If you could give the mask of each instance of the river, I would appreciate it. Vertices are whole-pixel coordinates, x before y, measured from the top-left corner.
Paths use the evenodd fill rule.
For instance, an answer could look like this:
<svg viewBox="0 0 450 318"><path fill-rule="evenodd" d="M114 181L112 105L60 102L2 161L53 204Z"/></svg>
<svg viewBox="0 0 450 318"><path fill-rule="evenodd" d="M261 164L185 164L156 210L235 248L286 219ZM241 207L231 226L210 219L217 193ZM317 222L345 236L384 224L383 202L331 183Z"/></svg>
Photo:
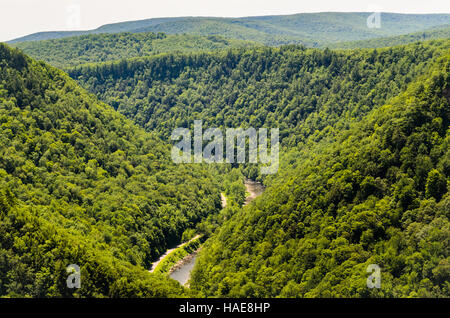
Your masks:
<svg viewBox="0 0 450 318"><path fill-rule="evenodd" d="M191 272L195 264L197 257L197 252L196 252L184 258L177 266L176 269L172 271L169 275L171 278L176 280L182 285L186 285L189 280ZM245 185L246 189L249 194L245 201L244 206L248 204L264 192L265 188L261 183L249 180L245 180ZM224 195L221 195L222 201L222 207L226 207L226 199Z"/></svg>
<svg viewBox="0 0 450 318"><path fill-rule="evenodd" d="M154 272L155 269L159 263L173 251L184 246L185 245L189 244L190 242L199 238L200 236L201 235L196 235L196 236L187 242L182 243L175 247L167 250L157 261L152 264L152 269L151 267L150 272Z"/></svg>
<svg viewBox="0 0 450 318"><path fill-rule="evenodd" d="M190 277L190 274L195 264L197 256L197 252L191 254L186 258L185 258L180 266L179 266L168 275L173 279L177 281L182 285L186 285Z"/></svg>
<svg viewBox="0 0 450 318"><path fill-rule="evenodd" d="M250 180L245 180L245 185L246 189L249 194L246 198L244 205L244 206L249 204L252 201L259 196L264 192L265 188L261 183Z"/></svg>

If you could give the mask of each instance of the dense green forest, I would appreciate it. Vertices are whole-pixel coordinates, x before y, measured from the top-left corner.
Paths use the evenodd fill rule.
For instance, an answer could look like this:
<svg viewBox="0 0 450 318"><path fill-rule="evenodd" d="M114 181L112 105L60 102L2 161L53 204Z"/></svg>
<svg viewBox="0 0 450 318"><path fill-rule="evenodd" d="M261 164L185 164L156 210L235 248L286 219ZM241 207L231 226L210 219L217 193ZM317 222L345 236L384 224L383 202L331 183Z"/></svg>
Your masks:
<svg viewBox="0 0 450 318"><path fill-rule="evenodd" d="M329 50L307 49L301 46L284 46L280 48L258 48L229 50L219 53L166 54L159 56L123 60L115 62L80 66L69 70L69 74L101 99L149 131L155 131L168 141L173 128L191 126L196 119L202 119L204 127L280 127L280 137L287 146L296 145L312 134L318 134L329 126L339 129L345 128L349 120L362 117L375 106L380 106L388 99L402 92L413 79L424 72L429 64L449 49L450 40L441 40L383 49L339 52Z"/></svg>
<svg viewBox="0 0 450 318"><path fill-rule="evenodd" d="M157 131L165 139L175 127L190 126L194 119L202 118L206 126L227 126L280 127L285 152L279 174L264 181L271 186L264 196L248 208L235 208L207 242L198 262L191 283L192 290L203 296L257 297L415 297L440 297L449 295L448 249L446 241L449 235L447 190L449 157L448 148L448 60L442 57L449 52L448 39L383 49L338 52L293 46L233 50L212 54L174 54L80 67L69 70L70 74L98 96L150 131ZM383 289L371 290L366 287L366 266L374 262L383 268ZM247 176L255 177L255 170L251 170Z"/></svg>
<svg viewBox="0 0 450 318"><path fill-rule="evenodd" d="M352 123L349 128L337 134L329 133L320 143L310 143L291 151L276 177L262 197L236 214L207 242L195 267L190 286L202 296L252 297L450 297L449 280L450 197L448 190L450 171L450 54L409 85L407 91L392 99L384 106L374 110L360 122ZM366 288L366 269L369 264L378 264L381 268L381 289Z"/></svg>
<svg viewBox="0 0 450 318"><path fill-rule="evenodd" d="M152 261L165 251L167 247L180 241L184 231L193 227L207 216L220 210L220 189L208 167L176 165L170 160L170 147L152 134L147 133L81 88L63 72L27 57L19 51L0 44L0 291L0 295L43 296L67 296L71 291L65 287L66 267L71 264L81 265L84 283L74 295L89 296L168 296L181 295L183 291L176 282L146 273Z"/></svg>
<svg viewBox="0 0 450 318"><path fill-rule="evenodd" d="M41 41L35 41L19 43L14 45L22 50L28 55L38 60L42 60L58 68L65 68L87 63L102 62L127 58L152 55L168 52L211 51L227 48L236 47L245 47L257 45L255 43L225 38L218 36L174 35L166 35L162 33L139 33L135 34L127 33L120 33L118 34L104 34L88 35L51 40Z"/></svg>
<svg viewBox="0 0 450 318"><path fill-rule="evenodd" d="M134 33L100 34L78 36L59 39L37 41L21 42L13 45L37 60L42 60L58 68L66 69L88 63L96 63L154 55L172 52L188 52L213 51L230 48L242 48L262 45L254 42L225 38L217 35L203 36L183 34L167 35L163 33L151 33ZM434 39L445 39L450 37L450 27L446 26L409 34L359 41L325 44L331 48L355 49L360 48L376 48L393 46Z"/></svg>
<svg viewBox="0 0 450 318"><path fill-rule="evenodd" d="M82 31L40 32L11 41L11 43L52 39L82 35L104 33L116 33L127 32L134 33L149 32L173 34L210 35L218 35L230 38L257 42L268 45L299 44L316 47L329 45L333 43L360 40L399 35L422 31L433 27L450 24L450 14L411 14L381 13L382 28L367 28L367 18L372 14L368 12L323 12L321 13L304 13L289 15L261 16L237 18L193 17L160 18L126 22L105 25L94 30Z"/></svg>
<svg viewBox="0 0 450 318"><path fill-rule="evenodd" d="M450 42L447 38L450 15L415 15L383 14L383 29L368 29L365 23L368 13L323 13L231 19L201 18L154 19L109 25L76 37L66 37L67 33L36 34L26 39L60 38L51 40L18 43L19 50L0 44L0 297L181 297L449 297L450 179L449 82ZM200 118L204 127L280 128L281 160L278 174L262 177L256 165L177 165L172 162L170 136L174 128L191 126ZM204 242L188 290L164 275L177 260L198 248ZM242 207L246 197L244 177L265 182L267 192L248 206ZM168 249L199 234L200 238L163 261L156 274L147 272L153 262ZM80 290L68 290L66 284L68 264L79 264L84 282ZM377 263L382 269L382 289L366 288L366 266ZM305 46L336 46L347 50L309 48ZM227 207L221 208L221 192L227 196Z"/></svg>

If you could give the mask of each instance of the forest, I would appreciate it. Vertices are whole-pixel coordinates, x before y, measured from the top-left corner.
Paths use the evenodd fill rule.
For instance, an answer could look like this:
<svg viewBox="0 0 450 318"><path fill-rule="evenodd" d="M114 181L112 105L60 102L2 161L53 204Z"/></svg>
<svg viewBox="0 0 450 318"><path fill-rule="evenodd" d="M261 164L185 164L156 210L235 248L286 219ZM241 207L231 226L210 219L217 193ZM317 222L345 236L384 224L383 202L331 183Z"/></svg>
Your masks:
<svg viewBox="0 0 450 318"><path fill-rule="evenodd" d="M34 41L18 43L13 46L22 50L28 55L38 60L42 60L58 68L64 69L84 64L111 61L136 57L155 55L169 52L212 51L235 47L246 47L259 45L257 43L246 41L225 38L217 35L203 36L181 34L167 35L163 33L155 33L149 32L132 34L131 33L99 34L40 41Z"/></svg>
<svg viewBox="0 0 450 318"><path fill-rule="evenodd" d="M437 15L434 20L423 17L387 15L386 22L392 29L354 34L365 14L329 14L258 17L243 19L170 18L145 20L105 26L86 34L32 35L36 41L0 45L0 297L450 297L449 241L450 237L450 122L450 44L447 15ZM204 128L280 128L280 167L276 175L261 175L258 164L175 164L171 158L171 132L178 127L191 128L201 118ZM167 276L172 266L183 257L198 250L198 257L187 288ZM266 192L246 206L245 179L263 182ZM79 264L83 281L80 289L67 289L67 265ZM367 265L378 264L382 272L381 288L367 289ZM189 242L165 259L153 273L148 270L163 253L183 242ZM308 36L301 32L308 28L316 30ZM338 26L344 29L334 34L329 30Z"/></svg>
<svg viewBox="0 0 450 318"><path fill-rule="evenodd" d="M68 290L60 279L65 275L65 266L75 263L81 265L86 282L77 293L82 296L147 295L172 295L181 290L176 284L152 277L144 272L151 262L172 244L180 240L184 231L193 227L208 215L220 211L219 185L208 171L209 167L175 165L170 159L170 147L152 134L147 133L81 88L63 72L30 59L18 51L0 44L0 146L0 186L1 190L0 255L0 295L16 295L40 297L65 296Z"/></svg>
<svg viewBox="0 0 450 318"><path fill-rule="evenodd" d="M283 46L279 48L266 48L234 49L216 53L170 54L79 66L68 70L69 75L102 100L147 130L158 133L166 141L175 127L191 127L195 119L202 118L204 127L279 127L282 144L291 147L305 141L307 137L325 131L330 127L345 128L350 121L362 118L368 111L400 93L437 58L449 49L449 40L436 40L430 42L380 49L341 51L310 49L300 46Z"/></svg>
<svg viewBox="0 0 450 318"><path fill-rule="evenodd" d="M194 272L190 288L202 296L251 297L448 297L448 260L449 210L447 188L449 168L448 39L383 49L340 51L318 50L295 46L233 50L218 54L199 54L169 55L77 67L69 70L69 74L92 92L149 131L158 131L163 139L177 126L189 126L195 118L201 118L211 126L280 127L285 154L280 174L265 181L269 192L251 207L239 210L206 243ZM387 272L383 290L366 289L366 266L376 262ZM244 172L248 177L259 178L251 167Z"/></svg>
<svg viewBox="0 0 450 318"><path fill-rule="evenodd" d="M446 54L425 75L409 85L407 91L389 100L387 104L370 112L362 121L353 123L337 136L328 136L321 142L297 149L287 156L291 163L284 167L260 199L237 213L207 242L194 270L190 287L204 296L240 297L449 297L449 278L450 198L448 190L450 166L449 94L450 56ZM381 289L367 289L366 284L366 269L369 264L378 264L383 270Z"/></svg>

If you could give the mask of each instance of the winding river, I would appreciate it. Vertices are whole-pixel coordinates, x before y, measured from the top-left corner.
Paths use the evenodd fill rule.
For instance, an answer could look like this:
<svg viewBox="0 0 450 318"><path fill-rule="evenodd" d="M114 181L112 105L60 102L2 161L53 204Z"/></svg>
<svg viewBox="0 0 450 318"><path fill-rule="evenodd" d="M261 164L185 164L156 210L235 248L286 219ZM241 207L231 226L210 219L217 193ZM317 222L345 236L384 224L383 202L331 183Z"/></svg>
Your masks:
<svg viewBox="0 0 450 318"><path fill-rule="evenodd" d="M173 271L168 275L173 279L177 280L181 285L186 285L189 280L191 272L195 264L197 256L197 252L189 255L181 261ZM249 194L245 201L244 206L249 204L253 200L259 196L264 192L265 188L261 183L249 180L245 180L245 185L246 189ZM226 199L222 193L222 206L225 207L226 205Z"/></svg>

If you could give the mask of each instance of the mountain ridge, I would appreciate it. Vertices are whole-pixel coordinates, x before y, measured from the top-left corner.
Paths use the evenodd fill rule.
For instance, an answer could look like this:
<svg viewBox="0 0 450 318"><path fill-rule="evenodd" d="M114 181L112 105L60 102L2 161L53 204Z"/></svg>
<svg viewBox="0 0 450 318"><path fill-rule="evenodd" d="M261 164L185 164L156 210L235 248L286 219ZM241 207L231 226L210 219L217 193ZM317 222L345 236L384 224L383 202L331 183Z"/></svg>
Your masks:
<svg viewBox="0 0 450 318"><path fill-rule="evenodd" d="M162 32L170 34L185 33L200 35L219 35L244 40L256 41L268 45L275 45L295 43L315 46L328 42L360 40L376 37L406 34L450 22L450 14L410 14L382 13L382 29L369 29L366 24L366 20L371 12L321 12L319 13L302 13L287 15L275 15L235 18L193 17L158 18L108 24L92 30L82 31L68 31L40 32L12 40L6 43L14 43L35 40L51 39L84 34L129 32L133 33L146 32ZM337 34L335 28L339 29Z"/></svg>

